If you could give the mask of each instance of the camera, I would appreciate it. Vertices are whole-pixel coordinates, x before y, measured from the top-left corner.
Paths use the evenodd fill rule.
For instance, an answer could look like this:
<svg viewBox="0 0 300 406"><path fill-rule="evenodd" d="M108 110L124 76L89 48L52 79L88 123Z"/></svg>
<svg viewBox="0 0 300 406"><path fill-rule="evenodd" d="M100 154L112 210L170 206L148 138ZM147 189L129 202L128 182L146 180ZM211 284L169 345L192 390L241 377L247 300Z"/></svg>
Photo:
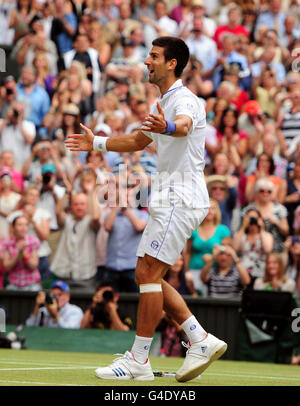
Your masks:
<svg viewBox="0 0 300 406"><path fill-rule="evenodd" d="M258 225L258 219L255 217L250 217L249 222L250 225Z"/></svg>
<svg viewBox="0 0 300 406"><path fill-rule="evenodd" d="M223 253L226 251L226 247L224 246L220 246L220 252Z"/></svg>
<svg viewBox="0 0 300 406"><path fill-rule="evenodd" d="M44 173L42 176L42 180L43 184L47 185L48 184L50 183L51 179L51 174L49 173Z"/></svg>
<svg viewBox="0 0 300 406"><path fill-rule="evenodd" d="M19 111L15 109L13 109L13 116L16 118L20 117L19 116Z"/></svg>
<svg viewBox="0 0 300 406"><path fill-rule="evenodd" d="M46 292L45 301L45 303L50 305L53 304L53 300L57 300L55 294L54 294L51 292Z"/></svg>
<svg viewBox="0 0 300 406"><path fill-rule="evenodd" d="M105 302L107 303L111 301L112 301L114 296L112 291L111 290L108 290L104 291L102 295Z"/></svg>

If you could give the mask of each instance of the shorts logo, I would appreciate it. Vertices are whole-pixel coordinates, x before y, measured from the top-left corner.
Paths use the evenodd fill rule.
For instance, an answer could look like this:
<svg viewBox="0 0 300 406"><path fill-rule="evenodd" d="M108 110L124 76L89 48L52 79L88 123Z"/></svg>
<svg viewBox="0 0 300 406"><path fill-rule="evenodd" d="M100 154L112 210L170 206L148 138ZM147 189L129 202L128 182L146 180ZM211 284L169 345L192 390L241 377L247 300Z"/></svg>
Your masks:
<svg viewBox="0 0 300 406"><path fill-rule="evenodd" d="M159 243L155 240L151 242L151 247L155 250L157 250L159 246Z"/></svg>
<svg viewBox="0 0 300 406"><path fill-rule="evenodd" d="M148 350L150 348L149 345L145 345L147 346L144 346L144 350Z"/></svg>
<svg viewBox="0 0 300 406"><path fill-rule="evenodd" d="M190 329L192 332L195 328L196 330L196 326L194 323L190 328Z"/></svg>

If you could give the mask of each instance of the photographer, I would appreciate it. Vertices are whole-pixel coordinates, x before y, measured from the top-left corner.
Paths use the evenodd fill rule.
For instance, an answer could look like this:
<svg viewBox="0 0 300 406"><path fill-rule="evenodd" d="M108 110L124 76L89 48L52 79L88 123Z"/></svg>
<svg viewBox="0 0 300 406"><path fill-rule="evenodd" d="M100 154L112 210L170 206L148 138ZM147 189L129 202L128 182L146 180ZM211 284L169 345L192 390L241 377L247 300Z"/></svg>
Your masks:
<svg viewBox="0 0 300 406"><path fill-rule="evenodd" d="M50 327L56 327L74 329L80 328L80 324L83 316L82 310L77 306L69 303L70 299L70 291L69 286L66 282L60 281L55 281L50 288L50 292L40 291L37 295L34 308L32 313L26 321L26 326L33 327L39 326Z"/></svg>
<svg viewBox="0 0 300 406"><path fill-rule="evenodd" d="M233 242L233 246L240 258L242 264L250 275L252 282L258 277L263 276L264 272L266 257L273 249L273 237L271 233L265 231L265 225L260 212L256 209L252 208L247 211L243 218L241 227L234 235Z"/></svg>
<svg viewBox="0 0 300 406"><path fill-rule="evenodd" d="M82 320L80 328L93 328L112 329L124 331L128 331L132 321L128 318L124 320L128 323L126 324L122 321L118 313L118 303L119 296L114 290L111 284L108 282L103 281L99 286L96 292L93 297L91 306L87 309Z"/></svg>
<svg viewBox="0 0 300 406"><path fill-rule="evenodd" d="M13 152L15 160L19 167L18 169L21 169L26 160L30 157L31 151L31 147L36 135L36 130L33 123L24 119L24 104L17 102L13 102L10 107L7 108L4 118L0 120L0 151L9 150Z"/></svg>
<svg viewBox="0 0 300 406"><path fill-rule="evenodd" d="M247 271L241 263L235 251L231 246L215 245L212 255L207 255L204 257L206 264L202 269L201 274L201 278L204 283L208 284L208 294L212 297L227 298L239 295L241 288L250 284L250 277Z"/></svg>

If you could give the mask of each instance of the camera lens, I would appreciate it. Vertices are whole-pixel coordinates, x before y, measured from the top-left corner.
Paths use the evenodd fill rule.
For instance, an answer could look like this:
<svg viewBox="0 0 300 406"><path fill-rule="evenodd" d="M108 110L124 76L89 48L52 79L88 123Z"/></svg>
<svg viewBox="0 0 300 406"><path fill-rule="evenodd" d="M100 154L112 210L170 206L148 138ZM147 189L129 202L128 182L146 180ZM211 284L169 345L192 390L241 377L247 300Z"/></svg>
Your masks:
<svg viewBox="0 0 300 406"><path fill-rule="evenodd" d="M111 290L107 290L103 292L103 299L107 302L112 301L113 299L113 292Z"/></svg>

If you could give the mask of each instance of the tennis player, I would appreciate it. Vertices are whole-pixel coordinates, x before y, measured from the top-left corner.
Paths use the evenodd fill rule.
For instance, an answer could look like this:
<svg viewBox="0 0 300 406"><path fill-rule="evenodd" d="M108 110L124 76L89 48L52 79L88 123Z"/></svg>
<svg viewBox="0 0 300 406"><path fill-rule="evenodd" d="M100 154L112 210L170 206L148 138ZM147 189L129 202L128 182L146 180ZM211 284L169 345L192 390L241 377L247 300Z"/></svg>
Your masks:
<svg viewBox="0 0 300 406"><path fill-rule="evenodd" d="M191 312L180 294L163 279L167 270L175 261L184 248L187 240L193 231L197 229L207 214L209 205L209 198L203 173L206 117L204 105L190 90L183 86L180 77L189 59L189 51L184 41L174 37L159 37L153 41L151 50L145 62L148 69L150 83L157 85L160 91L159 101L154 107L138 132L111 138L94 136L91 130L83 125L84 134L71 134L64 143L71 151L88 151L92 150L126 152L142 150L153 141L156 147L158 158L157 175L151 190L150 219L145 229L137 251L136 282L139 287L140 296L138 310L136 335L132 348L107 367L99 368L94 372L98 378L105 379L148 381L154 378L149 359L149 353L154 333L164 311L181 325L189 340L187 353L183 364L176 374L177 381L184 382L193 379L203 372L212 362L222 356L227 348L227 344L206 331Z"/></svg>

